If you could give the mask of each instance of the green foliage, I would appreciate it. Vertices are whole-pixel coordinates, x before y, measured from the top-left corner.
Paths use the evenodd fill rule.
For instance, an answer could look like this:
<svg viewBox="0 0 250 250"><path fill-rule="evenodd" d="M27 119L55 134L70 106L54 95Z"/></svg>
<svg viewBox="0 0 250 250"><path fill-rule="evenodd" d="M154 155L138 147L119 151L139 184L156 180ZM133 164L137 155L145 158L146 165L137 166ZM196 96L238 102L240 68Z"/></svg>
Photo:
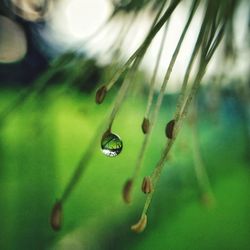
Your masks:
<svg viewBox="0 0 250 250"><path fill-rule="evenodd" d="M87 148L101 118L104 117L109 103L98 109L93 103L93 98L72 93L67 95L62 95L55 100L54 92L36 102L28 102L1 130L0 152L1 158L1 182L2 186L0 211L2 215L1 238L1 249L71 249L77 247L81 249L151 249L247 249L249 242L249 198L249 171L244 157L245 135L241 129L241 120L234 124L230 134L226 129L225 121L221 120L220 126L214 126L214 121L200 117L203 121L199 126L202 153L211 181L217 203L215 208L207 209L206 204L200 203L198 186L194 172L192 154L192 139L189 126L185 127L171 155L169 165L160 182L149 215L150 224L142 236L135 235L129 230L129 225L134 222L144 194L140 193L139 183L137 183L135 201L132 206L128 207L122 203L121 188L127 176L132 170L138 148L143 138L139 125L141 121L138 112L142 112L144 104L137 100L129 99L117 121L114 129L119 130L124 142L124 152L115 159L107 158L97 149L91 162L74 192L64 207L64 226L59 234L54 232L49 227L49 216L52 204L60 195L81 155ZM147 154L142 175L148 172L160 156L160 148L165 143L164 132L164 123L159 121ZM4 92L1 101L6 102L14 94ZM168 97L167 107L173 107L174 102ZM166 110L162 110L160 116L161 121ZM123 114L129 114L130 118L125 120ZM167 108L169 115L174 110Z"/></svg>

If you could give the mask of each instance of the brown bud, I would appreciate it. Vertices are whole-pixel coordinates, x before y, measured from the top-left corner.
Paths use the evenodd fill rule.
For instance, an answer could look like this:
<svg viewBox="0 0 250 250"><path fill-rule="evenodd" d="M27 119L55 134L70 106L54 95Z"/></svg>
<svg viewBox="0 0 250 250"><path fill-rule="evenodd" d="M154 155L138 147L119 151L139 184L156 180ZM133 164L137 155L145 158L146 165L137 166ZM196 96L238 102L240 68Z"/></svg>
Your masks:
<svg viewBox="0 0 250 250"><path fill-rule="evenodd" d="M173 137L175 122L175 120L172 120L168 122L165 129L165 133L167 137L167 138L172 139Z"/></svg>
<svg viewBox="0 0 250 250"><path fill-rule="evenodd" d="M133 182L130 178L129 181L128 179L124 185L123 190L123 199L125 203L130 203L131 201L131 194L133 183Z"/></svg>
<svg viewBox="0 0 250 250"><path fill-rule="evenodd" d="M143 193L147 194L151 193L153 188L152 186L152 182L150 177L148 176L146 177L144 177L141 188Z"/></svg>
<svg viewBox="0 0 250 250"><path fill-rule="evenodd" d="M149 133L150 129L150 122L148 118L144 118L141 126L143 133L145 134Z"/></svg>
<svg viewBox="0 0 250 250"><path fill-rule="evenodd" d="M138 222L138 223L131 226L131 230L137 233L141 233L146 228L147 222L147 215L145 214L143 214L139 221Z"/></svg>
<svg viewBox="0 0 250 250"><path fill-rule="evenodd" d="M57 201L53 207L51 214L50 222L52 229L56 231L60 230L60 229L62 225L62 214L63 216L62 209L62 205L60 201L58 201L58 203Z"/></svg>
<svg viewBox="0 0 250 250"><path fill-rule="evenodd" d="M107 89L105 85L101 87L97 90L96 95L96 102L97 104L101 104L103 101L106 95L107 91Z"/></svg>

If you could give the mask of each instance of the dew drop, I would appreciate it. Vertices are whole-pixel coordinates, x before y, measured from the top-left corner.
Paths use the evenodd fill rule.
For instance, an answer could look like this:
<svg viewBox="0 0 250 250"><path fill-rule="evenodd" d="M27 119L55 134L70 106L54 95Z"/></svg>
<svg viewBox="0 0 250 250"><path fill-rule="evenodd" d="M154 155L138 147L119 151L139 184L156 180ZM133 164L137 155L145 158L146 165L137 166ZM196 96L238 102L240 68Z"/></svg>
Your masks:
<svg viewBox="0 0 250 250"><path fill-rule="evenodd" d="M102 151L105 155L110 157L114 157L121 153L123 146L123 145L122 141L118 135L111 133L105 133L103 137L101 143L101 147Z"/></svg>

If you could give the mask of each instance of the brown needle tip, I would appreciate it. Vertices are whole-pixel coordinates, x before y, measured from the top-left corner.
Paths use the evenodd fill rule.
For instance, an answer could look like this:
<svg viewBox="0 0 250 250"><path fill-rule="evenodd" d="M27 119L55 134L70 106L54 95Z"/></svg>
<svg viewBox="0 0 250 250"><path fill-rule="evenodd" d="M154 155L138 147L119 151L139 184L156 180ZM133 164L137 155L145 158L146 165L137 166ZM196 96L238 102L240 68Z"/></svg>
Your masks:
<svg viewBox="0 0 250 250"><path fill-rule="evenodd" d="M137 233L141 233L146 228L147 222L147 215L146 214L142 215L142 216L138 222L138 223L135 224L131 226L131 230Z"/></svg>
<svg viewBox="0 0 250 250"><path fill-rule="evenodd" d="M62 205L60 201L57 201L54 205L52 209L50 220L50 223L53 230L56 231L60 230L62 225L62 217L63 213L62 209Z"/></svg>
<svg viewBox="0 0 250 250"><path fill-rule="evenodd" d="M104 100L107 92L107 89L105 85L101 87L97 90L96 95L96 99L95 99L97 104L101 104Z"/></svg>
<svg viewBox="0 0 250 250"><path fill-rule="evenodd" d="M124 185L123 190L123 199L125 203L129 204L131 201L131 194L132 190L133 182L130 178L129 181L128 179Z"/></svg>

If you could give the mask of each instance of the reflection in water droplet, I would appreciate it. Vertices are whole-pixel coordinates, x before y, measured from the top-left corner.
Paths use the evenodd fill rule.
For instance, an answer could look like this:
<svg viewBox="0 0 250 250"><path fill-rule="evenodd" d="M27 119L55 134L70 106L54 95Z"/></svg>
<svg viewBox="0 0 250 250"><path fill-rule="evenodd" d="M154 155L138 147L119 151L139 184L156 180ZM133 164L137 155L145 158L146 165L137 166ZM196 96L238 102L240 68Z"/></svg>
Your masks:
<svg viewBox="0 0 250 250"><path fill-rule="evenodd" d="M117 156L122 150L123 144L119 136L116 135L112 133L110 133L106 135L102 138L101 145L102 152L107 156L112 157L113 157Z"/></svg>

